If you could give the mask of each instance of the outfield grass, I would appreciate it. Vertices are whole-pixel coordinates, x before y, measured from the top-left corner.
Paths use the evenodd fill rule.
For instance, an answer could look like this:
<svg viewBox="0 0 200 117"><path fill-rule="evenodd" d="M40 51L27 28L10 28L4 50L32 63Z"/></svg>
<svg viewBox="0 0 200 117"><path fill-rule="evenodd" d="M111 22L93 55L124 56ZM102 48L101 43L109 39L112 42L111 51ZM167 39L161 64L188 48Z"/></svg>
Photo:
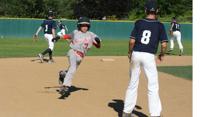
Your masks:
<svg viewBox="0 0 200 117"><path fill-rule="evenodd" d="M31 57L35 56L39 53L41 52L48 47L47 44L47 42L43 39L38 40L40 41L35 42L31 39L0 39L0 56L1 58L12 57ZM127 55L128 45L128 37L127 39L121 40L103 40L102 43L102 47L101 49L91 48L87 55L92 56L125 56ZM54 56L65 56L68 49L69 49L69 45L66 41L62 40L58 42L57 42L55 46ZM192 41L188 40L186 40L183 42L184 48L184 54L187 55L192 55ZM177 53L178 55L178 47L176 43L175 47L176 47L174 52L175 54Z"/></svg>
<svg viewBox="0 0 200 117"><path fill-rule="evenodd" d="M158 66L158 71L166 73L173 75L177 77L184 78L190 80L192 80L192 66L160 66L159 68Z"/></svg>

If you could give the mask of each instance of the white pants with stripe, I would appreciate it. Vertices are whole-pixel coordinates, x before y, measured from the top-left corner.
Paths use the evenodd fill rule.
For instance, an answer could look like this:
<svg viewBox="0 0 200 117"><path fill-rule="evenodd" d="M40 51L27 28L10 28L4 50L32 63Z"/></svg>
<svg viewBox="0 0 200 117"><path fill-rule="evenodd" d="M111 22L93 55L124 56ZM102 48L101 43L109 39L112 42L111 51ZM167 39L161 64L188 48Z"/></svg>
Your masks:
<svg viewBox="0 0 200 117"><path fill-rule="evenodd" d="M48 41L48 46L53 52L54 46L54 42L52 42L53 36L52 34L44 34L45 39Z"/></svg>
<svg viewBox="0 0 200 117"><path fill-rule="evenodd" d="M130 71L130 77L131 77L129 85L126 92L125 100L124 105L124 110L122 110L126 113L131 113L135 107L137 99L137 94L139 81L140 71L141 73L140 67L144 67L144 71L147 77L148 83L148 99L149 111L151 116L160 116L161 110L162 110L161 103L159 95L159 89L158 74L156 65L155 60L155 55L153 54L142 52L133 52L132 55Z"/></svg>
<svg viewBox="0 0 200 117"><path fill-rule="evenodd" d="M181 35L180 31L173 31L173 34L170 40L170 49L173 50L174 48L174 40L177 39L177 42L180 50L183 50L183 46L181 40Z"/></svg>
<svg viewBox="0 0 200 117"><path fill-rule="evenodd" d="M82 59L83 58L76 54L76 52L72 49L70 49L68 53L68 57L69 65L68 72L67 72L65 77L64 80L63 85L67 86L71 86L72 84L72 80L75 73L77 69L81 62Z"/></svg>

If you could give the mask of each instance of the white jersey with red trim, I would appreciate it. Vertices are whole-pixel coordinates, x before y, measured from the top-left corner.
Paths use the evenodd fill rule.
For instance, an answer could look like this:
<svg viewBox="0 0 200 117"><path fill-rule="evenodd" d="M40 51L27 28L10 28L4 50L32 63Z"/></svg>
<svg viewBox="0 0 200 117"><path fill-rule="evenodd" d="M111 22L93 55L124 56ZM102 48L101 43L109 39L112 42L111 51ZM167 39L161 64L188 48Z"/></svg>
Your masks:
<svg viewBox="0 0 200 117"><path fill-rule="evenodd" d="M79 51L85 54L86 54L88 50L92 47L93 43L96 43L95 38L95 37L99 37L97 35L92 32L88 31L85 33L82 32L78 30L74 30L72 33L71 37L71 41L70 46L71 48L77 51Z"/></svg>

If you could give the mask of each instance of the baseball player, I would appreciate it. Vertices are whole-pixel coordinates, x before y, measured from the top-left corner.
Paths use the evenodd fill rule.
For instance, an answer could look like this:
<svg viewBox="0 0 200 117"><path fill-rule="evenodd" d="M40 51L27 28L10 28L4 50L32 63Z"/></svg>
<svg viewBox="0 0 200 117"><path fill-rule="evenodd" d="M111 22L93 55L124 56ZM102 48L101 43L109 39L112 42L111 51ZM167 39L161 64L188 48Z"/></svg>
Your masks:
<svg viewBox="0 0 200 117"><path fill-rule="evenodd" d="M179 50L179 55L180 57L183 53L183 46L181 42L181 35L180 28L180 24L177 22L176 17L173 17L172 19L170 31L171 38L170 41L170 50L167 52L172 52L174 48L174 39L177 39L177 41L179 48L180 52Z"/></svg>
<svg viewBox="0 0 200 117"><path fill-rule="evenodd" d="M61 20L59 20L58 23L57 27L61 30L57 33L58 36L62 36L66 34L67 31L68 33L68 28L66 27L67 26L63 24Z"/></svg>
<svg viewBox="0 0 200 117"><path fill-rule="evenodd" d="M158 74L155 59L155 55L153 54L156 54L159 43L160 41L161 45L161 51L157 58L161 61L162 61L167 47L167 35L165 30L164 25L157 20L157 15L158 11L156 2L153 0L148 0L145 5L146 18L145 19L137 20L135 23L134 29L132 31L130 36L129 47L128 56L130 60L130 81L127 89L124 103L123 116L124 117L131 117L132 112L135 107L137 99L137 93L139 81L140 71L141 73L140 68L143 67L143 68L148 80L148 100L150 116L153 117L160 117L161 111L162 110L161 103L159 95L159 91Z"/></svg>
<svg viewBox="0 0 200 117"><path fill-rule="evenodd" d="M80 17L77 23L77 27L78 29L73 31L71 34L67 35L62 35L64 36L54 38L53 41L56 41L61 38L68 39L70 39L70 48L71 48L68 52L67 57L68 55L69 64L70 64L67 70L60 71L59 74L59 80L61 85L60 92L62 98L62 96L67 97L70 93L70 88L72 84L72 80L75 73L78 67L89 49L94 45L98 48L100 48L101 44L101 40L100 39L97 35L92 32L88 31L90 30L90 22L89 18L85 17Z"/></svg>
<svg viewBox="0 0 200 117"><path fill-rule="evenodd" d="M43 29L44 31L44 36L48 43L48 48L41 53L38 54L39 60L40 58L41 63L43 63L44 58L44 54L45 56L48 52L49 56L49 60L48 63L50 63L54 62L53 57L52 59L52 55L54 47L54 42L52 42L52 40L55 36L56 25L56 21L53 20L54 14L53 16L53 11L49 11L48 14L48 18L44 20L40 27L37 30L34 36L35 39L39 38L38 37L39 32Z"/></svg>

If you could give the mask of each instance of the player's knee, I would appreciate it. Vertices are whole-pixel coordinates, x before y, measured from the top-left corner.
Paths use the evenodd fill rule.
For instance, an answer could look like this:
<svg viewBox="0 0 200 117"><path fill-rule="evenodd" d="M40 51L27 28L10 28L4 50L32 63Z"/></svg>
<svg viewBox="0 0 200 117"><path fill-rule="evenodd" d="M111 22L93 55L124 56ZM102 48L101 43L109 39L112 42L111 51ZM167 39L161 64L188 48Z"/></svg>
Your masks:
<svg viewBox="0 0 200 117"><path fill-rule="evenodd" d="M54 48L54 46L51 46L49 48L52 52Z"/></svg>
<svg viewBox="0 0 200 117"><path fill-rule="evenodd" d="M76 71L76 68L69 68L69 71L68 72L73 75Z"/></svg>
<svg viewBox="0 0 200 117"><path fill-rule="evenodd" d="M148 86L148 94L151 94L149 95L153 94L158 93L159 88L158 84L154 84L150 86Z"/></svg>

